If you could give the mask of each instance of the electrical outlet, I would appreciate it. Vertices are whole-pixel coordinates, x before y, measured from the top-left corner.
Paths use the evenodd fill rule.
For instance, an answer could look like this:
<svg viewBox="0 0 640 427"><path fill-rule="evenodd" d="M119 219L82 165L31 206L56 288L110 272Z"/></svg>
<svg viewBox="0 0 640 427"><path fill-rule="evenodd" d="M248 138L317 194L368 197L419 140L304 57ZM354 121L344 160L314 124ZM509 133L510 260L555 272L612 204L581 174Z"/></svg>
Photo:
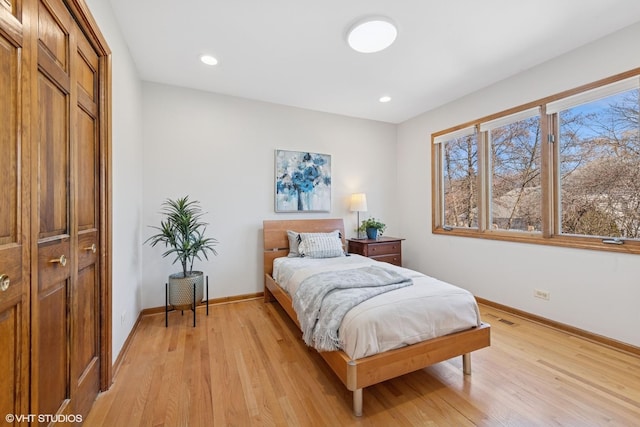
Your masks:
<svg viewBox="0 0 640 427"><path fill-rule="evenodd" d="M126 320L126 313L124 310L121 314L121 325L124 325Z"/></svg>
<svg viewBox="0 0 640 427"><path fill-rule="evenodd" d="M550 292L546 290L536 289L534 289L534 296L538 298L546 300L550 300Z"/></svg>

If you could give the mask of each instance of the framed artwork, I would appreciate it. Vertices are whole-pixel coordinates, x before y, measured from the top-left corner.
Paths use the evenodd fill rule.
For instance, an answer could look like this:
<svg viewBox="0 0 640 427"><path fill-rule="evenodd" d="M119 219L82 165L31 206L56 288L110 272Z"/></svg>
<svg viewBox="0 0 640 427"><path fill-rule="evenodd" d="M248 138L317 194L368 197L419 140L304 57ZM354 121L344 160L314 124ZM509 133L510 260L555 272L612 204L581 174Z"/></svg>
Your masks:
<svg viewBox="0 0 640 427"><path fill-rule="evenodd" d="M275 150L275 212L330 212L331 204L331 155L307 152L280 150Z"/></svg>

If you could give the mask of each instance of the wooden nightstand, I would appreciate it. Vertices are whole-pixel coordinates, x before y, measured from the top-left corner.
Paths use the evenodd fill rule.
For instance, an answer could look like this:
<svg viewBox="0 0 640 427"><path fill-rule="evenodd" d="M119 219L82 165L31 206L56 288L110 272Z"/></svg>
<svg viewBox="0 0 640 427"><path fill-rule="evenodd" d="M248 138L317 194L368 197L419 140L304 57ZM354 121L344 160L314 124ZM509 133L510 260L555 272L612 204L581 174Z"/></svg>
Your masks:
<svg viewBox="0 0 640 427"><path fill-rule="evenodd" d="M390 263L395 265L402 266L402 253L401 242L405 239L383 236L376 239L348 239L348 252L368 257L376 260Z"/></svg>

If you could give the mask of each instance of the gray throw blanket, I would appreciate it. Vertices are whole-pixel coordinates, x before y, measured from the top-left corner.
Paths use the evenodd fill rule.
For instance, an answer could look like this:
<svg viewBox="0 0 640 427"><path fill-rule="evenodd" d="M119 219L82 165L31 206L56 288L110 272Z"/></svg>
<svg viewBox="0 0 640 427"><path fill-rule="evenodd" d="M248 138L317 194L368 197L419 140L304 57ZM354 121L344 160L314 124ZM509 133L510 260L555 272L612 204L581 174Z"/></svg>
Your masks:
<svg viewBox="0 0 640 427"><path fill-rule="evenodd" d="M295 292L293 300L293 305L298 317L303 333L303 338L306 344L315 348L320 351L332 351L340 349L339 344L338 330L345 314L352 308L362 302L377 295L412 284L412 280L392 270L377 266L367 266L349 270L321 272L308 277L303 280Z"/></svg>

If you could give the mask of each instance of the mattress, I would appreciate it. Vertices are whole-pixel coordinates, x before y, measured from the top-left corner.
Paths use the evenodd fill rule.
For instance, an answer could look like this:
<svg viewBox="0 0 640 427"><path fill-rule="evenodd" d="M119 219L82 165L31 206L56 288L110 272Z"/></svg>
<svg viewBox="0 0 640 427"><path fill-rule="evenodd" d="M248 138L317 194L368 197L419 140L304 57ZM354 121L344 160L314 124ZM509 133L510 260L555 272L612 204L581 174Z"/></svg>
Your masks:
<svg viewBox="0 0 640 427"><path fill-rule="evenodd" d="M391 291L374 297L357 305L346 314L339 329L340 347L350 358L357 359L479 326L481 322L478 307L472 294L466 290L415 271L353 254L349 256L320 259L282 257L274 260L273 278L290 296L294 295L298 285L308 277L317 273L332 270L336 271L359 268L368 265L382 265L412 279L413 285Z"/></svg>

